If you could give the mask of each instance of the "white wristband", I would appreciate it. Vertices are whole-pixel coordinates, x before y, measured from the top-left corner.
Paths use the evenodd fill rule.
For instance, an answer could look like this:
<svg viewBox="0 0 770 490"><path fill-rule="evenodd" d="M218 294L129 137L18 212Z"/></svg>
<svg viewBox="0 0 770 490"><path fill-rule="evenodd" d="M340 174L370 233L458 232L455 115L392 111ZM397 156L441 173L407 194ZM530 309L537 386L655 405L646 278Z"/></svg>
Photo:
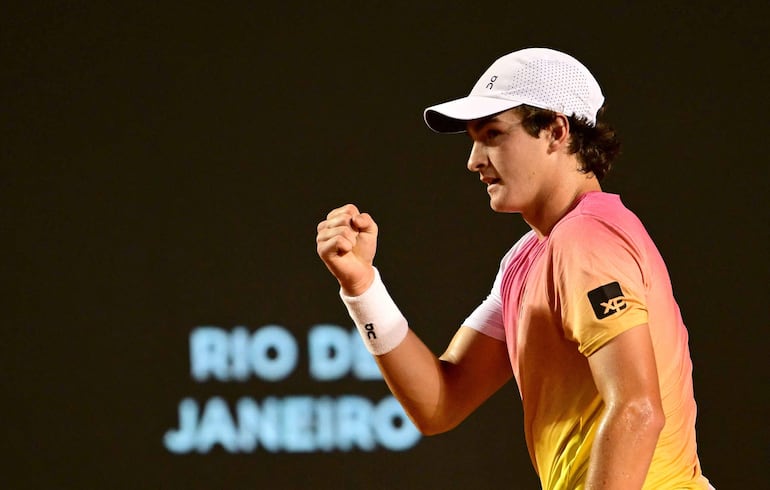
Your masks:
<svg viewBox="0 0 770 490"><path fill-rule="evenodd" d="M375 268L375 275L373 283L364 293L358 296L347 296L340 289L340 295L365 344L366 348L374 355L381 355L389 352L399 345L406 336L409 328L406 320L388 293L377 269Z"/></svg>

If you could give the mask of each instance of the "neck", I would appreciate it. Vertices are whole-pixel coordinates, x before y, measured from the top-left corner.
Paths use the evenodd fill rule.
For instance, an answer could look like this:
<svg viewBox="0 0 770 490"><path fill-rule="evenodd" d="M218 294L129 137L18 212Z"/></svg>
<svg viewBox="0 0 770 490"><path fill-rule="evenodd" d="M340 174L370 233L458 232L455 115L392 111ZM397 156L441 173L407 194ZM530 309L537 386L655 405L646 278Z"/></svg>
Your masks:
<svg viewBox="0 0 770 490"><path fill-rule="evenodd" d="M540 240L549 235L556 223L574 207L576 201L586 193L602 190L600 184L592 174L581 174L579 181L571 183L576 185L570 185L556 186L540 198L540 205L534 206L531 212L522 212L523 218L534 231Z"/></svg>

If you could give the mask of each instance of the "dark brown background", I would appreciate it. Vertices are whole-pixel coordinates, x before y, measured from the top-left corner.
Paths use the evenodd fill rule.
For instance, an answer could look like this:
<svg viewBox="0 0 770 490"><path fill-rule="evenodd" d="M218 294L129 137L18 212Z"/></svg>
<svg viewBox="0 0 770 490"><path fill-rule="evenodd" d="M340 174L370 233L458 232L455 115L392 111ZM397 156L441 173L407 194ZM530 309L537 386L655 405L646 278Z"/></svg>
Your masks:
<svg viewBox="0 0 770 490"><path fill-rule="evenodd" d="M4 240L2 362L3 478L9 488L516 488L538 488L523 442L518 394L511 383L454 432L424 440L406 453L248 454L169 455L161 438L175 423L180 399L358 391L360 382L314 385L302 371L284 383L195 384L188 374L187 335L197 325L285 325L301 339L314 323L349 324L334 283L315 254L315 225L330 208L352 200L374 215L382 229L377 262L401 308L430 347L440 353L456 325L486 294L501 255L526 228L519 217L492 214L484 190L463 166L470 145L464 136L436 136L421 123L422 108L466 93L492 60L519 47L546 46L568 51L586 63L604 86L609 116L624 138L624 154L604 188L618 194L642 218L667 261L690 334L699 412L698 433L703 469L720 489L760 488L766 482L768 389L767 362L768 207L767 164L767 7L757 2L715 2L688 7L678 2L592 5L561 1L518 3L337 2L312 5L290 1L258 6L254 2L93 5L89 2L17 2L2 9L2 112L0 212Z"/></svg>

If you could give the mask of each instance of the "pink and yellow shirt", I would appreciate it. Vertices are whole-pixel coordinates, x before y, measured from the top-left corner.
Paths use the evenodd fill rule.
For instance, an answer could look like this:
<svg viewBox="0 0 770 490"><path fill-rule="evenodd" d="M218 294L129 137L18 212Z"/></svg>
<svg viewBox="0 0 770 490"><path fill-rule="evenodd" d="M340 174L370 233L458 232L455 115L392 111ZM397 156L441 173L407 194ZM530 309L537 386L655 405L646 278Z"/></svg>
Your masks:
<svg viewBox="0 0 770 490"><path fill-rule="evenodd" d="M622 204L619 196L600 192L591 192L580 197L574 206L553 228L550 234L541 240L531 231L521 238L504 257L490 295L463 324L506 343L513 372L522 398L526 439L532 461L545 489L583 489L592 445L605 406L594 384L587 358L616 336L639 325L648 324L654 346L666 424L660 436L644 489L708 489L708 481L702 476L697 453L695 433L696 406L693 393L692 370L687 331L674 298L668 273L663 260L639 219Z"/></svg>

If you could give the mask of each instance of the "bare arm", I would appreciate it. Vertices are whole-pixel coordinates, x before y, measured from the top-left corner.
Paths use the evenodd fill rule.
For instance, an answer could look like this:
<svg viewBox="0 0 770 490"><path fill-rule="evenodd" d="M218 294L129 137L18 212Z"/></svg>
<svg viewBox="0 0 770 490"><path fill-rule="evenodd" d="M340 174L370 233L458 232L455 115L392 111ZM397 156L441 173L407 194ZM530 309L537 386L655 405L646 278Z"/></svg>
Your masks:
<svg viewBox="0 0 770 490"><path fill-rule="evenodd" d="M405 340L394 350L376 358L385 379L394 395L401 403L407 413L422 433L429 435L444 432L455 427L512 377L507 351L504 343L480 333L468 327L460 327L443 355L438 359L411 330Z"/></svg>
<svg viewBox="0 0 770 490"><path fill-rule="evenodd" d="M504 343L466 327L460 327L443 356L438 359L410 329L405 338L393 350L375 357L389 387L417 427L425 434L433 434L446 431L456 426L509 379L512 375ZM354 297L363 294L374 282L373 260L376 250L377 225L368 214L362 213L353 205L347 205L330 212L325 220L318 224L317 252L330 271L337 279L344 294Z"/></svg>
<svg viewBox="0 0 770 490"><path fill-rule="evenodd" d="M586 490L611 489L616 490L639 489L643 486L658 439L665 422L661 401L656 363L648 325L640 325L621 334L589 357L589 364L597 387L607 407L592 448L586 486Z"/></svg>

